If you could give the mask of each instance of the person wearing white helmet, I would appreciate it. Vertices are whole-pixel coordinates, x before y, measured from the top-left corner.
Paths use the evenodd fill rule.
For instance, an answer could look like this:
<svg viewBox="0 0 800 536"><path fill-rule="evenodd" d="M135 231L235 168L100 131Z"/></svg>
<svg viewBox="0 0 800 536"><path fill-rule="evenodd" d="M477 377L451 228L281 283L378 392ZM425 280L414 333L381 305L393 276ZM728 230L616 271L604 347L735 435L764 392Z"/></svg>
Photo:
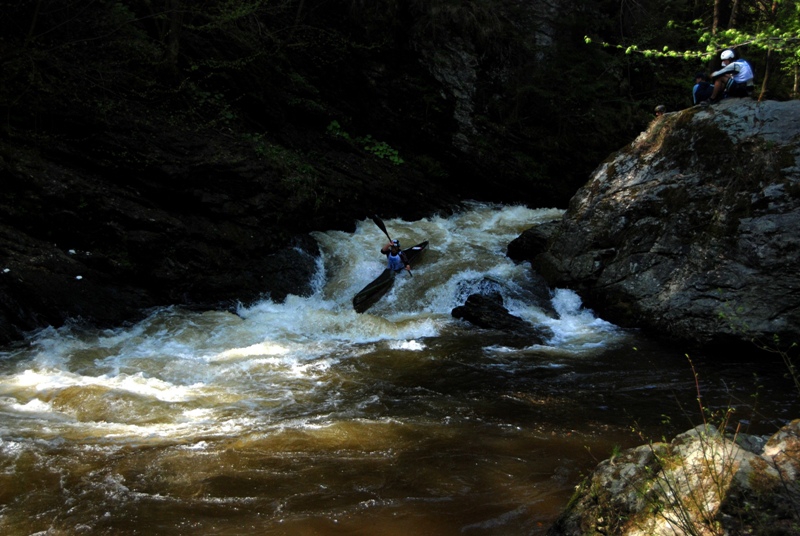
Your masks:
<svg viewBox="0 0 800 536"><path fill-rule="evenodd" d="M746 97L751 95L754 88L754 76L753 71L749 63L742 58L735 59L735 54L731 49L726 49L721 53L720 58L722 61L722 68L712 73L711 78L714 84L714 88L711 97L702 104L713 104L726 97Z"/></svg>
<svg viewBox="0 0 800 536"><path fill-rule="evenodd" d="M394 271L398 271L404 269L410 272L410 264L405 254L400 248L399 240L394 239L381 248L381 253L387 256L387 262L388 268Z"/></svg>

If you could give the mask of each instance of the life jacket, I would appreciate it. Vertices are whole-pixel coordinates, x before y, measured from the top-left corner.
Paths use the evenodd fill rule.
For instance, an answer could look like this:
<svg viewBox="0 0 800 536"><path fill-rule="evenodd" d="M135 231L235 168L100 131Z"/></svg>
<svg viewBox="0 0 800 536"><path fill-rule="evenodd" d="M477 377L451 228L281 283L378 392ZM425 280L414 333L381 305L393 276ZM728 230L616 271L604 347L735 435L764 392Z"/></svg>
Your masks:
<svg viewBox="0 0 800 536"><path fill-rule="evenodd" d="M397 255L393 255L391 252L387 253L387 260L388 268L394 271L402 270L405 266L405 257L401 250Z"/></svg>
<svg viewBox="0 0 800 536"><path fill-rule="evenodd" d="M742 58L735 60L736 67L734 69L733 80L740 84L752 85L753 83L754 75L750 64Z"/></svg>

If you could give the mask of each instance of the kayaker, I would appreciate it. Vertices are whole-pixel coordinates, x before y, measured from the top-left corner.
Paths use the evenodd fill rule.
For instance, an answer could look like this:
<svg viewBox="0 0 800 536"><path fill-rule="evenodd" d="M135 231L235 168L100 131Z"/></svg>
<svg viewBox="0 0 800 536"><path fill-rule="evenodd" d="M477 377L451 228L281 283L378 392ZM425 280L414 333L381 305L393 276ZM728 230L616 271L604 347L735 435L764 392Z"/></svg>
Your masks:
<svg viewBox="0 0 800 536"><path fill-rule="evenodd" d="M388 268L394 271L398 271L404 268L410 272L410 265L406 256L400 248L399 240L394 239L381 248L381 253L387 256Z"/></svg>

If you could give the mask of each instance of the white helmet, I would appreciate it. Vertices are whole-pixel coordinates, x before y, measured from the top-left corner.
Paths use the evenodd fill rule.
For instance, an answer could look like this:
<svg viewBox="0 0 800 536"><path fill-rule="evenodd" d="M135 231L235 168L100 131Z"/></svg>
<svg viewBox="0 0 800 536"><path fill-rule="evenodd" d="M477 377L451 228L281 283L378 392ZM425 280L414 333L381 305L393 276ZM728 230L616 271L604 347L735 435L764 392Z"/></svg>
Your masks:
<svg viewBox="0 0 800 536"><path fill-rule="evenodd" d="M733 51L728 49L726 50L725 50L721 53L720 58L722 60L732 60L735 56Z"/></svg>

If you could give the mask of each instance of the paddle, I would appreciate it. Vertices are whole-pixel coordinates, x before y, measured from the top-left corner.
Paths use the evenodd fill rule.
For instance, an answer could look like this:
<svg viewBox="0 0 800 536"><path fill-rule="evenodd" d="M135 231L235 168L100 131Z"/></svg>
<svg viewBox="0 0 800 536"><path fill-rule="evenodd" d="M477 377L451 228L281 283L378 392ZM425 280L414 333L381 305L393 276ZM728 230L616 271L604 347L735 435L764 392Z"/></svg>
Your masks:
<svg viewBox="0 0 800 536"><path fill-rule="evenodd" d="M372 215L372 219L375 223L386 235L390 242L392 240L388 233L386 228L383 222L377 215Z"/></svg>
<svg viewBox="0 0 800 536"><path fill-rule="evenodd" d="M372 219L377 226L382 230L389 240L391 242L392 240L383 222L377 215L372 215ZM413 277L413 275L410 270L406 270L409 274L409 275Z"/></svg>

